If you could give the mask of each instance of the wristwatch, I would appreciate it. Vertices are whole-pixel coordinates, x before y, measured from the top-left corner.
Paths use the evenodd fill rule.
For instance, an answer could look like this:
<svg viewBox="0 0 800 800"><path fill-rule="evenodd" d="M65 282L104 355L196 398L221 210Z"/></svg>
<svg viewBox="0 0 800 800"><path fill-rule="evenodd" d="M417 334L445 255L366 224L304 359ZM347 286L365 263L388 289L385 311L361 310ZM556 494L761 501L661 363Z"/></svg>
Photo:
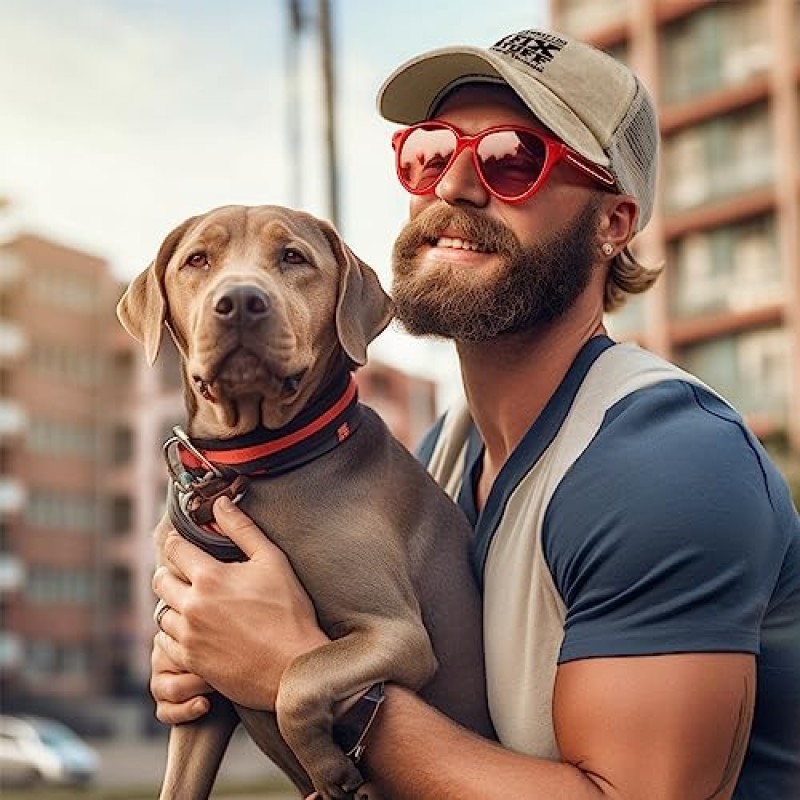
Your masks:
<svg viewBox="0 0 800 800"><path fill-rule="evenodd" d="M379 709L385 698L384 683L380 682L375 684L336 720L333 725L333 737L335 742L352 761L357 764L360 760L364 752L366 739L378 713Z"/></svg>

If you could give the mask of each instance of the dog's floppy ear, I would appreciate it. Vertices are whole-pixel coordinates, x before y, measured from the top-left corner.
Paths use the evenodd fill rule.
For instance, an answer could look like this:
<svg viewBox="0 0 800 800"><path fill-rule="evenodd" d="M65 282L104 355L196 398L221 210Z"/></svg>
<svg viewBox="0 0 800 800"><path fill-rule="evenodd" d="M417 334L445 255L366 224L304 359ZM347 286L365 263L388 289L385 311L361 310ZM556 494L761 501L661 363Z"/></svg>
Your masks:
<svg viewBox="0 0 800 800"><path fill-rule="evenodd" d="M127 332L144 346L147 360L151 366L155 361L159 350L164 324L167 319L168 311L164 289L164 276L167 264L174 253L178 244L189 227L198 217L194 217L185 221L168 235L161 245L154 261L131 282L117 305L117 316Z"/></svg>
<svg viewBox="0 0 800 800"><path fill-rule="evenodd" d="M364 365L367 359L366 350L369 343L383 331L393 317L394 307L390 298L384 291L374 270L356 256L333 227L327 223L319 222L340 267L339 289L336 311L336 324L339 341L349 358L358 366Z"/></svg>

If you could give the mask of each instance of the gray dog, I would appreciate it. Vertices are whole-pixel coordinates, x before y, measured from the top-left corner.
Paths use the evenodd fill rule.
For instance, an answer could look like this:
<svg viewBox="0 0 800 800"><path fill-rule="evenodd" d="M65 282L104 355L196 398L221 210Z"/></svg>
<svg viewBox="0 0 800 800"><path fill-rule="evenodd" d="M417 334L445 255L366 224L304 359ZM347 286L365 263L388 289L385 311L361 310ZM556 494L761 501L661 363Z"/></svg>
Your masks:
<svg viewBox="0 0 800 800"><path fill-rule="evenodd" d="M119 303L118 316L129 333L143 344L149 362L155 361L164 328L171 332L181 356L187 409L187 431L171 443L174 483L170 504L174 514L159 525L158 541L172 525L222 559L235 558L220 537L201 527L216 496L228 492L286 554L313 601L322 627L334 641L296 660L285 672L279 690L279 715L253 711L217 697L207 718L172 728L162 798L207 798L232 731L240 719L260 748L288 774L300 791L326 798L348 798L362 782L362 774L331 738L333 705L383 680L412 688L456 721L485 736L493 736L485 693L480 597L468 562L470 527L460 511L370 409L358 403L351 373L366 362L366 346L390 321L393 309L374 272L354 255L330 225L307 214L276 206L227 206L187 220L166 237L153 263L134 280Z"/></svg>

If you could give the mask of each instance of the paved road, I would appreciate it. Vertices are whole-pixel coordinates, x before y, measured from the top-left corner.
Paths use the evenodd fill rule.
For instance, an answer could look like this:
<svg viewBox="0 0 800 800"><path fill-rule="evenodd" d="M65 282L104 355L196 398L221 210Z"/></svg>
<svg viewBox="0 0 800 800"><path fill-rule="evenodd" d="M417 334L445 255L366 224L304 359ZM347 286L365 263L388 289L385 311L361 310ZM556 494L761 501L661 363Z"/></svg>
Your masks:
<svg viewBox="0 0 800 800"><path fill-rule="evenodd" d="M128 738L97 741L91 742L101 756L101 768L96 781L97 788L155 787L159 786L165 763L166 749L166 738L161 736L150 739ZM263 781L272 783L280 772L255 746L243 732L236 732L222 764L218 779L219 785L253 785ZM298 796L288 785L285 795L269 794L269 800L297 800ZM223 800L221 793L214 792L215 800ZM248 800L240 796L236 800Z"/></svg>

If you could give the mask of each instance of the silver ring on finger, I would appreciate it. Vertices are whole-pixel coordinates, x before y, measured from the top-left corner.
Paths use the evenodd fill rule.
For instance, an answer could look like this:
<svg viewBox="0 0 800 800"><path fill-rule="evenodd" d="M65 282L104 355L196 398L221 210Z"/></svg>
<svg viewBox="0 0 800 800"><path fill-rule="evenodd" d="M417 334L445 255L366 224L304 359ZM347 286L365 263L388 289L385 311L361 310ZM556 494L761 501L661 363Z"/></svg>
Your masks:
<svg viewBox="0 0 800 800"><path fill-rule="evenodd" d="M165 615L172 608L168 604L161 600L159 600L154 615L154 621L158 628L163 632L162 621Z"/></svg>

